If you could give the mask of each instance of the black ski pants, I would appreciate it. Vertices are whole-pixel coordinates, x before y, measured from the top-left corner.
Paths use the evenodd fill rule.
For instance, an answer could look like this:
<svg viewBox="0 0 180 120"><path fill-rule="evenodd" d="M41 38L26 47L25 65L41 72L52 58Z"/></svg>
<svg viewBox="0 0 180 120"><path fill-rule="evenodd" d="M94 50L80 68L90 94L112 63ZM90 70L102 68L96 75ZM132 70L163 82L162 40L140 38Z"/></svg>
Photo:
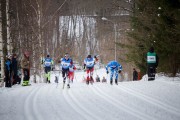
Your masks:
<svg viewBox="0 0 180 120"><path fill-rule="evenodd" d="M62 69L62 76L64 81L66 80L66 76L67 78L69 74L69 69Z"/></svg>
<svg viewBox="0 0 180 120"><path fill-rule="evenodd" d="M11 76L11 72L7 70L5 72L5 87L11 87L12 85Z"/></svg>
<svg viewBox="0 0 180 120"><path fill-rule="evenodd" d="M155 80L156 68L153 66L148 66L148 81L153 80Z"/></svg>
<svg viewBox="0 0 180 120"><path fill-rule="evenodd" d="M24 76L23 80L25 81L29 81L30 77L29 73L29 69L24 68L23 71Z"/></svg>

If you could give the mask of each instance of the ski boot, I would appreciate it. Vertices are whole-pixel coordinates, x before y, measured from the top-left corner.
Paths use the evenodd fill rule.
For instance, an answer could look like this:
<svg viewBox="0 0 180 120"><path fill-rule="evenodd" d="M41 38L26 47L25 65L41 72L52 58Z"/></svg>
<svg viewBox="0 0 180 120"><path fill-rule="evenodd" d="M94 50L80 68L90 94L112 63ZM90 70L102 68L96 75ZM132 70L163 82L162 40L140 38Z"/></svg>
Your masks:
<svg viewBox="0 0 180 120"><path fill-rule="evenodd" d="M110 79L110 84L113 85L113 81L111 80Z"/></svg>
<svg viewBox="0 0 180 120"><path fill-rule="evenodd" d="M116 78L115 80L115 84L118 85L118 82Z"/></svg>
<svg viewBox="0 0 180 120"><path fill-rule="evenodd" d="M63 80L63 84L65 84L65 80Z"/></svg>
<svg viewBox="0 0 180 120"><path fill-rule="evenodd" d="M50 83L50 80L48 80L48 83Z"/></svg>
<svg viewBox="0 0 180 120"><path fill-rule="evenodd" d="M90 81L90 82L92 86L94 81L92 77L91 76Z"/></svg>
<svg viewBox="0 0 180 120"><path fill-rule="evenodd" d="M87 79L86 84L89 85L89 80L88 81Z"/></svg>
<svg viewBox="0 0 180 120"><path fill-rule="evenodd" d="M71 85L67 84L67 88L70 88L70 86Z"/></svg>

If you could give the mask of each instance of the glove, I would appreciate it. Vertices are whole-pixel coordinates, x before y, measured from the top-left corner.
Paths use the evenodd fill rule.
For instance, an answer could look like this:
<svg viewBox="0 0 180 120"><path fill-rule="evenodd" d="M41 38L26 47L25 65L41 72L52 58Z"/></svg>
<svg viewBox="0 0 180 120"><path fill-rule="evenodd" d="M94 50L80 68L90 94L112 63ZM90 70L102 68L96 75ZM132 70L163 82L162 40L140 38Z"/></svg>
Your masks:
<svg viewBox="0 0 180 120"><path fill-rule="evenodd" d="M120 73L121 73L121 70L117 71Z"/></svg>
<svg viewBox="0 0 180 120"><path fill-rule="evenodd" d="M107 75L109 72L110 71L106 71Z"/></svg>

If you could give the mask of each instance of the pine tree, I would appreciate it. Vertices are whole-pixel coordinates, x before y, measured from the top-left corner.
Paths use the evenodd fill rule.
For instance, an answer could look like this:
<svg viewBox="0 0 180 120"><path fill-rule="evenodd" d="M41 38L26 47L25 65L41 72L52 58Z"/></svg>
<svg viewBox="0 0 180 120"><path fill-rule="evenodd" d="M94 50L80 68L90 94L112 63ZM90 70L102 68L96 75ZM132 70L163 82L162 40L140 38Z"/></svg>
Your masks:
<svg viewBox="0 0 180 120"><path fill-rule="evenodd" d="M164 72L171 73L174 77L178 71L180 67L180 56L179 58L180 50L179 44L180 29L179 20L178 22L180 16L179 12L179 8L180 2L177 0L171 0L173 1L165 0L157 0L159 1L153 0L155 1L149 0L136 0L135 3L134 14L132 18L131 19L131 24L133 29L134 30L129 33L130 39L129 39L132 44L133 45L129 46L130 54L128 54L128 60L133 61L137 67L139 67L143 74L144 73L146 72L146 56L145 56L148 50L151 46L153 46L160 59L159 70Z"/></svg>

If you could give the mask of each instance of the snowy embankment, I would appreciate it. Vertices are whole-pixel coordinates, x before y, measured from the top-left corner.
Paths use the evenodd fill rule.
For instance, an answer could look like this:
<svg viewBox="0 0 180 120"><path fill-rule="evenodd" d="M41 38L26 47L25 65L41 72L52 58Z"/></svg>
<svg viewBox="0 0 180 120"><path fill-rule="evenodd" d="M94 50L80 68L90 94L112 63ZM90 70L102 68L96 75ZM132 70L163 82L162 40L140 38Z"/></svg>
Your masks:
<svg viewBox="0 0 180 120"><path fill-rule="evenodd" d="M96 82L92 85L87 85L82 82L83 76L85 77L85 72L76 72L74 83L72 83L70 89L62 89L62 78L60 73L59 79L61 81L58 85L54 82L54 78L55 74L52 75L51 80L51 84L40 83L25 87L20 86L16 85L11 88L0 88L0 120L65 120L180 120L180 78L170 78L162 76L158 77L155 81L131 81L119 82L119 85L110 85L108 80L108 83L96 83ZM98 74L102 80L102 76L107 77L104 69L95 71L94 78ZM56 75L59 75L57 72Z"/></svg>

